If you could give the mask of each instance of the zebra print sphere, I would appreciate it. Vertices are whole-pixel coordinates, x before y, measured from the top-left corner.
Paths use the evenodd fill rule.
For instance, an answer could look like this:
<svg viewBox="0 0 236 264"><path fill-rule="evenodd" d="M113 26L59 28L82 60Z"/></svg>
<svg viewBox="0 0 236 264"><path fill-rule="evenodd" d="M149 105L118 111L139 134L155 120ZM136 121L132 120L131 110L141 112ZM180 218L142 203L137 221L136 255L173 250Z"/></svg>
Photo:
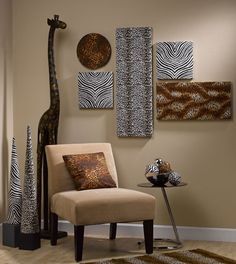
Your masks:
<svg viewBox="0 0 236 264"><path fill-rule="evenodd" d="M180 174L174 171L172 171L171 173L170 171L169 177L169 181L171 184L176 186L177 185L181 182L181 178Z"/></svg>
<svg viewBox="0 0 236 264"><path fill-rule="evenodd" d="M178 42L158 42L156 45L156 61L157 79L163 79L161 80L170 79L193 79L193 43L189 41L180 41Z"/></svg>
<svg viewBox="0 0 236 264"><path fill-rule="evenodd" d="M152 78L152 28L148 27L133 27L131 28L118 28L116 31L116 81L117 91L116 95L117 101L117 135L120 137L150 137L153 132L153 109Z"/></svg>
<svg viewBox="0 0 236 264"><path fill-rule="evenodd" d="M28 125L27 128L27 144L26 151L25 170L24 189L23 194L22 205L22 209L21 228L20 226L21 233L29 234L32 233L38 233L39 231L39 223L37 205L36 186L36 182L34 178L34 170L33 157L32 144L31 129Z"/></svg>
<svg viewBox="0 0 236 264"><path fill-rule="evenodd" d="M10 224L20 224L21 220L21 216L22 198L22 193L20 177L18 161L18 158L16 148L15 138L13 138L12 143L11 161L10 180L10 187L8 197L8 209L7 220L6 222Z"/></svg>
<svg viewBox="0 0 236 264"><path fill-rule="evenodd" d="M78 81L79 103L79 107L82 109L92 109L96 108L98 109L113 108L113 73L111 72L80 72L78 75Z"/></svg>
<svg viewBox="0 0 236 264"><path fill-rule="evenodd" d="M157 165L155 164L150 164L146 166L145 171L145 175L149 173L159 174L157 173L159 173L159 169Z"/></svg>

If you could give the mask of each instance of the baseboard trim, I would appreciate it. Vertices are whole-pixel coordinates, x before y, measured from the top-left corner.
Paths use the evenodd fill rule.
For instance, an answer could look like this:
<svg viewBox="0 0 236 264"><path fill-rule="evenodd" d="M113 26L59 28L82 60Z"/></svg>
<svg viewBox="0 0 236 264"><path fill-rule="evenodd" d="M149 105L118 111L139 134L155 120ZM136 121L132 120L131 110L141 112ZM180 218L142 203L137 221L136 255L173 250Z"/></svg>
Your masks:
<svg viewBox="0 0 236 264"><path fill-rule="evenodd" d="M178 226L177 228L181 240L192 240L213 241L236 242L236 229L224 228L216 228L200 227ZM142 224L127 224L121 223L123 224L118 224L117 231L117 236L128 237L143 237L143 229ZM108 223L103 225L96 225L86 226L85 231L85 235L90 236L104 236L108 237L109 233L109 227ZM173 238L174 234L173 231L172 226L164 225L154 225L154 237L169 238ZM73 225L65 221L59 221L59 228L64 231L66 231L71 234L73 233Z"/></svg>
<svg viewBox="0 0 236 264"><path fill-rule="evenodd" d="M178 232L181 240L190 240L213 241L236 242L236 229L224 228L218 228L198 227L178 226ZM123 224L118 224L117 233L117 237L143 237L143 229L142 224L127 224L121 223ZM109 237L109 224L104 224L102 225L96 225L86 226L85 231L85 235L90 236L94 236ZM154 225L154 237L173 238L174 234L171 226L165 225ZM66 221L59 220L59 230L66 231L70 234L73 234L73 229L74 231L73 225ZM0 242L2 237L2 224L0 224Z"/></svg>

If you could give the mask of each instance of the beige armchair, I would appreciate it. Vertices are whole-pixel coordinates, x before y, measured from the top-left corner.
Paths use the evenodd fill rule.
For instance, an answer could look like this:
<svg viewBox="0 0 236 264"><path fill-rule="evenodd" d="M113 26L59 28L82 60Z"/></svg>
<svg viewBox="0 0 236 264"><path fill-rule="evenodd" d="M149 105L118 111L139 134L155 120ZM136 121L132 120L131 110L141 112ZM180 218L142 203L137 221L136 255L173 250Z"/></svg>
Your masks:
<svg viewBox="0 0 236 264"><path fill-rule="evenodd" d="M130 222L143 221L145 245L146 253L150 255L153 251L153 223L155 208L155 199L153 196L137 191L117 187L111 188L92 189L79 191L75 190L75 186L68 172L63 159L63 155L103 152L109 172L118 187L117 173L110 143L90 143L88 144L73 144L51 145L46 146L46 154L48 166L49 194L51 225L51 245L57 245L57 236L58 216L71 222L74 226L75 258L76 262L82 260L84 228L87 225L110 223L110 239L115 239L116 235L117 223L122 222Z"/></svg>

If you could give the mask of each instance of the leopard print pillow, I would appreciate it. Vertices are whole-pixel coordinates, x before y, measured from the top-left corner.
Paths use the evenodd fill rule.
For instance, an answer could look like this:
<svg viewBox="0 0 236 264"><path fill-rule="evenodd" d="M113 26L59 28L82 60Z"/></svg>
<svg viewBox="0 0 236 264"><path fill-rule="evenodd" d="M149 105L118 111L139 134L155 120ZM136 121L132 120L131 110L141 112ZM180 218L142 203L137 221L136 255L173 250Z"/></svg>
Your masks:
<svg viewBox="0 0 236 264"><path fill-rule="evenodd" d="M103 152L99 152L97 153L80 154L64 155L63 157L66 167L74 182L77 190L95 189L102 188L109 188L116 187L116 184L112 178L109 172L107 167L105 157Z"/></svg>

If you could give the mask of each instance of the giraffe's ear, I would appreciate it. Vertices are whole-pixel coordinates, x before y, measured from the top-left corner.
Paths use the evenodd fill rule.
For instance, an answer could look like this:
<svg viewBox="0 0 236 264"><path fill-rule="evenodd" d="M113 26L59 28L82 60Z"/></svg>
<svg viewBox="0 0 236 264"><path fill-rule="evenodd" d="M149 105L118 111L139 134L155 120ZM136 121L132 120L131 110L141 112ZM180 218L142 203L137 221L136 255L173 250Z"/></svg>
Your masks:
<svg viewBox="0 0 236 264"><path fill-rule="evenodd" d="M50 26L52 21L49 19L47 19L48 26L49 24Z"/></svg>

